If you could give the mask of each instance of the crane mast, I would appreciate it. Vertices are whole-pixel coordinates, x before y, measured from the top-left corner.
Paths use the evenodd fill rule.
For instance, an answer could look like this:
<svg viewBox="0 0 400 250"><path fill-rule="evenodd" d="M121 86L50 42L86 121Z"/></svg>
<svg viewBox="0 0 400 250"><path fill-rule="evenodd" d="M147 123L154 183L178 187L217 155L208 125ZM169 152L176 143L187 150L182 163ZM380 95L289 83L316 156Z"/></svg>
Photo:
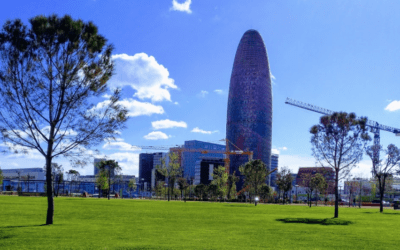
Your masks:
<svg viewBox="0 0 400 250"><path fill-rule="evenodd" d="M387 132L395 133L397 137L398 136L400 135L400 129L380 124L377 122L370 120L368 120L366 124L367 126L371 128L371 132L374 133L374 144L375 146L380 145L380 130L389 131ZM334 111L316 106L289 98L287 98L285 102L287 104L297 107L325 115L331 115L335 112ZM379 162L379 152L374 152L374 162L377 163Z"/></svg>

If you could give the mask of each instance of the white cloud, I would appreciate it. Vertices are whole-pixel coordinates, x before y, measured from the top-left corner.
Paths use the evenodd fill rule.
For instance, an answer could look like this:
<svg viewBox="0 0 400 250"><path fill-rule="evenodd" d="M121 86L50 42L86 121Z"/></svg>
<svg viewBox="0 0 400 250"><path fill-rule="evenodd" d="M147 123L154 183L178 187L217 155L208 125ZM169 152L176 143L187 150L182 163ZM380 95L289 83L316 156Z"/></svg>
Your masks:
<svg viewBox="0 0 400 250"><path fill-rule="evenodd" d="M143 139L150 140L158 140L169 139L167 138L172 137L160 131L153 131L155 132L151 132L143 137L145 138Z"/></svg>
<svg viewBox="0 0 400 250"><path fill-rule="evenodd" d="M390 104L389 103L385 109L386 110L390 111L391 112L395 111L400 109L400 101L392 101Z"/></svg>
<svg viewBox="0 0 400 250"><path fill-rule="evenodd" d="M208 91L202 90L201 91L199 94L199 96L204 98L204 96L205 98L208 93Z"/></svg>
<svg viewBox="0 0 400 250"><path fill-rule="evenodd" d="M178 102L174 102L175 105L179 105L179 103Z"/></svg>
<svg viewBox="0 0 400 250"><path fill-rule="evenodd" d="M125 107L128 111L128 116L134 117L138 116L145 115L149 116L153 114L161 114L165 113L163 107L159 105L155 105L151 103L145 102L140 102L136 100L130 98L128 99L123 99L117 103ZM106 107L110 103L109 99L99 103L94 107L94 110L100 110Z"/></svg>
<svg viewBox="0 0 400 250"><path fill-rule="evenodd" d="M206 134L210 134L219 132L218 130L212 131L206 131L201 129L197 127L196 127L190 132L197 133Z"/></svg>
<svg viewBox="0 0 400 250"><path fill-rule="evenodd" d="M114 142L109 142L105 144L104 144L102 148L108 150L114 150L131 151L140 151L141 149L142 148L134 147L126 142L120 141L112 141Z"/></svg>
<svg viewBox="0 0 400 250"><path fill-rule="evenodd" d="M110 99L111 95L107 94L105 94L101 97L108 99Z"/></svg>
<svg viewBox="0 0 400 250"><path fill-rule="evenodd" d="M273 148L272 150L271 148L271 153L274 154L280 154L280 151L277 149Z"/></svg>
<svg viewBox="0 0 400 250"><path fill-rule="evenodd" d="M191 0L185 0L185 2L181 3L177 2L177 0L173 0L172 3L173 4L170 10L177 11L185 12L189 14L193 13L192 12L190 8L191 2Z"/></svg>
<svg viewBox="0 0 400 250"><path fill-rule="evenodd" d="M270 77L273 85L277 84L276 83L275 80L276 80L275 76L270 72Z"/></svg>
<svg viewBox="0 0 400 250"><path fill-rule="evenodd" d="M158 102L166 100L171 102L171 97L169 89L175 89L179 88L175 84L173 79L169 77L169 70L157 62L153 56L149 56L145 53L138 53L133 56L122 54L113 55L112 57L115 61L116 65L116 74L110 81L111 86L117 87L129 86L138 92L133 95L141 100L145 99L149 99L153 102Z"/></svg>
<svg viewBox="0 0 400 250"><path fill-rule="evenodd" d="M214 92L218 94L223 94L224 93L223 90L219 89L214 90Z"/></svg>
<svg viewBox="0 0 400 250"><path fill-rule="evenodd" d="M157 130L161 129L176 128L176 127L187 128L187 126L186 122L182 121L174 121L167 119L163 120L161 120L152 122L152 127Z"/></svg>
<svg viewBox="0 0 400 250"><path fill-rule="evenodd" d="M107 158L116 160L121 167L122 169L122 173L126 175L133 175L138 176L138 172L139 154L135 153L123 152L117 152L119 153L109 154Z"/></svg>

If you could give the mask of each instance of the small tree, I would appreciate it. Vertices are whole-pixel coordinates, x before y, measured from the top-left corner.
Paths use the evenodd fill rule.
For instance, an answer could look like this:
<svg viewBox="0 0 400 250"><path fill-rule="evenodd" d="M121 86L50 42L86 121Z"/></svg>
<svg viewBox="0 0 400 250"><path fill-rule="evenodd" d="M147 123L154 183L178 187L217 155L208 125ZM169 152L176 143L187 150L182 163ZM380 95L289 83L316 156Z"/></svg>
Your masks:
<svg viewBox="0 0 400 250"><path fill-rule="evenodd" d="M99 188L99 199L102 195L100 194L105 190L109 190L109 181L108 183L109 177L108 172L105 170L100 170L98 174L96 176L96 183Z"/></svg>
<svg viewBox="0 0 400 250"><path fill-rule="evenodd" d="M183 191L186 190L187 186L188 187L187 179L183 177L179 177L177 183L178 183L178 187L181 193L181 201L183 198Z"/></svg>
<svg viewBox="0 0 400 250"><path fill-rule="evenodd" d="M114 65L112 59L113 45L107 45L107 40L98 33L98 28L91 22L84 22L80 20L74 20L69 16L59 17L55 15L49 16L37 16L29 20L30 27L25 26L20 19L6 22L0 32L0 135L5 144L10 147L10 151L17 153L25 153L31 150L36 150L46 159L47 210L46 225L53 224L54 207L53 192L51 182L51 163L54 158L60 156L69 157L76 165L85 165L87 161L85 157L89 155L86 149L101 143L116 136L118 131L122 129L127 119L127 110L119 105L120 91L116 90L110 99L97 105L95 97L102 95L107 89L107 83L113 73Z"/></svg>
<svg viewBox="0 0 400 250"><path fill-rule="evenodd" d="M260 189L260 199L265 200L263 201L270 199L272 195L272 191L271 187L266 184L263 184Z"/></svg>
<svg viewBox="0 0 400 250"><path fill-rule="evenodd" d="M108 183L107 188L108 186L108 193L107 191L108 196L108 200L110 200L110 192L111 184L115 182L114 178L118 175L116 173L121 170L121 168L115 160L100 160L102 161L98 162L96 166L100 171L101 172L105 173L106 178L107 176ZM100 177L103 178L104 178L104 176Z"/></svg>
<svg viewBox="0 0 400 250"><path fill-rule="evenodd" d="M159 165L156 166L157 171L167 179L168 179L168 201L170 201L170 196L172 195L175 184L175 182L178 177L182 175L182 170L179 161L179 155L173 152L168 155L169 158L168 165L166 163L166 159L162 159L161 162L161 166Z"/></svg>
<svg viewBox="0 0 400 250"><path fill-rule="evenodd" d="M292 188L292 184L293 178L290 169L286 168L288 167L283 167L280 172L279 171L276 175L276 184L280 192L283 192L283 205L285 202L286 197L287 199L287 192L289 192Z"/></svg>
<svg viewBox="0 0 400 250"><path fill-rule="evenodd" d="M73 169L70 169L70 170L66 172L69 182L70 180L69 187L69 193L71 193L71 187L74 183L78 181L80 174L79 172Z"/></svg>
<svg viewBox="0 0 400 250"><path fill-rule="evenodd" d="M0 169L0 185L2 185L4 177L2 173L1 167Z"/></svg>
<svg viewBox="0 0 400 250"><path fill-rule="evenodd" d="M372 159L372 171L374 176L377 181L380 200L380 212L383 213L383 199L386 189L387 182L389 178L400 171L400 152L399 148L392 144L389 144L386 150L382 150L382 146L378 145L374 145L367 148L366 152L368 156ZM379 155L381 151L385 151L386 159L383 163L382 160L377 159L376 155L380 156Z"/></svg>
<svg viewBox="0 0 400 250"><path fill-rule="evenodd" d="M132 197L132 192L136 191L137 187L136 180L136 178L133 178L129 180L128 187L129 187L131 191L131 195Z"/></svg>
<svg viewBox="0 0 400 250"><path fill-rule="evenodd" d="M194 190L195 196L199 198L200 199L204 199L204 197L206 190L206 186L203 184L199 184L197 185L196 185Z"/></svg>
<svg viewBox="0 0 400 250"><path fill-rule="evenodd" d="M316 173L311 179L311 187L312 185L314 190L315 188L315 193L316 201L315 205L317 206L318 202L318 193L325 193L325 191L328 187L328 183L327 183L325 178L322 174L318 173Z"/></svg>
<svg viewBox="0 0 400 250"><path fill-rule="evenodd" d="M311 201L313 192L315 188L315 187L312 182L312 177L314 176L310 173L303 173L301 176L301 183L300 185L305 188L305 190L307 194L307 203L310 208L311 206Z"/></svg>
<svg viewBox="0 0 400 250"><path fill-rule="evenodd" d="M258 160L252 160L243 165L239 167L239 170L242 175L244 175L244 184L245 186L249 186L249 191L255 195L253 196L257 196L259 195L259 191L261 187L266 181L267 177L270 173L270 172L267 168L266 164L261 161L262 160L256 159Z"/></svg>
<svg viewBox="0 0 400 250"><path fill-rule="evenodd" d="M339 195L338 189L339 185L339 180L346 178L350 172L362 158L364 148L367 142L370 138L367 133L366 126L367 118L362 118L358 119L354 113L348 114L344 112L339 113L333 113L332 115L322 116L318 125L315 125L309 130L312 135L311 140L313 155L322 166L326 165L332 168L335 172L335 208L334 217L338 219L339 211L338 203Z"/></svg>
<svg viewBox="0 0 400 250"><path fill-rule="evenodd" d="M347 190L349 194L349 208L351 205L351 201L355 199L355 197L359 192L360 187L360 183L358 181L354 180L349 180L345 182L346 187L347 185Z"/></svg>
<svg viewBox="0 0 400 250"><path fill-rule="evenodd" d="M226 198L227 192L227 187L228 173L225 172L225 167L221 166L219 166L219 167L215 169L213 175L213 179L210 184L214 184L217 188L216 193L219 197L221 201Z"/></svg>
<svg viewBox="0 0 400 250"><path fill-rule="evenodd" d="M236 176L236 171L232 172L234 173L228 175L227 184L227 196L228 200L231 199L232 193L236 198L236 184L239 180L239 178L240 177Z"/></svg>

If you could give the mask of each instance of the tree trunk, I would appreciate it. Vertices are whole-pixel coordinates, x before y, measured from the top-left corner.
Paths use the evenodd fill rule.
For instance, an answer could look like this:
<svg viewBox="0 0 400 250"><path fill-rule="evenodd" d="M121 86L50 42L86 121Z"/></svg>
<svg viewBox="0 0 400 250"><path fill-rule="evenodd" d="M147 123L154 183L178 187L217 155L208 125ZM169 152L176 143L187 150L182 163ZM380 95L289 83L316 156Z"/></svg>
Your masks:
<svg viewBox="0 0 400 250"><path fill-rule="evenodd" d="M339 210L339 203L338 198L339 200L338 184L339 178L338 171L339 170L335 169L336 174L335 179L335 207L334 218L338 218Z"/></svg>
<svg viewBox="0 0 400 250"><path fill-rule="evenodd" d="M380 196L380 213L383 213L383 199L384 195L385 183L386 179L384 175L383 177L383 182L381 179L382 177L379 177L379 187L380 185L379 189L381 190L379 190Z"/></svg>
<svg viewBox="0 0 400 250"><path fill-rule="evenodd" d="M54 208L54 201L52 185L51 172L51 157L47 156L46 157L46 177L47 195L48 207L46 221L46 225L50 225L53 224Z"/></svg>
<svg viewBox="0 0 400 250"><path fill-rule="evenodd" d="M108 200L110 200L110 193L111 185L110 187L111 183L111 176L110 175L111 171L111 167L109 165L108 169L109 167L108 171L109 169L108 180L108 185L109 183L108 188Z"/></svg>

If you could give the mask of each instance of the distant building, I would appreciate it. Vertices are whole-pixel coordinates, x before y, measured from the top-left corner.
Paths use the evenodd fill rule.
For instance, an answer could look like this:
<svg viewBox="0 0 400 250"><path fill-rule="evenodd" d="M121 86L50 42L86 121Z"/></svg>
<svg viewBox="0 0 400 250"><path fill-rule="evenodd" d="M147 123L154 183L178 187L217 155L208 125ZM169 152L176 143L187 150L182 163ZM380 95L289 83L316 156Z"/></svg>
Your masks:
<svg viewBox="0 0 400 250"><path fill-rule="evenodd" d="M335 182L334 180L335 174L334 170L330 167L300 167L296 178L296 184L300 186L304 186L304 180L305 174L311 174L312 176L318 173L322 174L325 178L328 184L327 194L334 194Z"/></svg>
<svg viewBox="0 0 400 250"><path fill-rule="evenodd" d="M150 183L151 181L151 174L154 164L153 165L154 159L153 161L155 153L143 153L139 154L139 181L142 182L142 181Z"/></svg>
<svg viewBox="0 0 400 250"><path fill-rule="evenodd" d="M278 171L279 155L277 154L272 154L271 157L271 171L275 169L277 169L277 170L269 175L268 184L271 186L276 187L276 175Z"/></svg>
<svg viewBox="0 0 400 250"><path fill-rule="evenodd" d="M224 166L225 163L223 159L219 158L205 157L201 159L200 159L196 162L195 173L195 179L194 183L195 185L202 184L206 185L210 184L213 179L213 175L215 170L216 169L220 166Z"/></svg>
<svg viewBox="0 0 400 250"><path fill-rule="evenodd" d="M44 180L46 179L45 172L43 168L20 168L18 169L2 169L4 179L18 179L18 178L22 179L37 180Z"/></svg>
<svg viewBox="0 0 400 250"><path fill-rule="evenodd" d="M107 160L104 158L94 158L94 175L97 175L99 172L99 168L98 170L97 164L103 160Z"/></svg>
<svg viewBox="0 0 400 250"><path fill-rule="evenodd" d="M185 141L183 148L188 149L204 149L210 152L206 154L202 154L201 152L187 152L183 151L182 156L183 154L183 176L189 180L194 179L195 177L196 162L202 159L202 157L223 159L224 154L218 153L212 153L212 150L221 151L225 151L226 148L225 145L218 144L206 142L195 140Z"/></svg>

